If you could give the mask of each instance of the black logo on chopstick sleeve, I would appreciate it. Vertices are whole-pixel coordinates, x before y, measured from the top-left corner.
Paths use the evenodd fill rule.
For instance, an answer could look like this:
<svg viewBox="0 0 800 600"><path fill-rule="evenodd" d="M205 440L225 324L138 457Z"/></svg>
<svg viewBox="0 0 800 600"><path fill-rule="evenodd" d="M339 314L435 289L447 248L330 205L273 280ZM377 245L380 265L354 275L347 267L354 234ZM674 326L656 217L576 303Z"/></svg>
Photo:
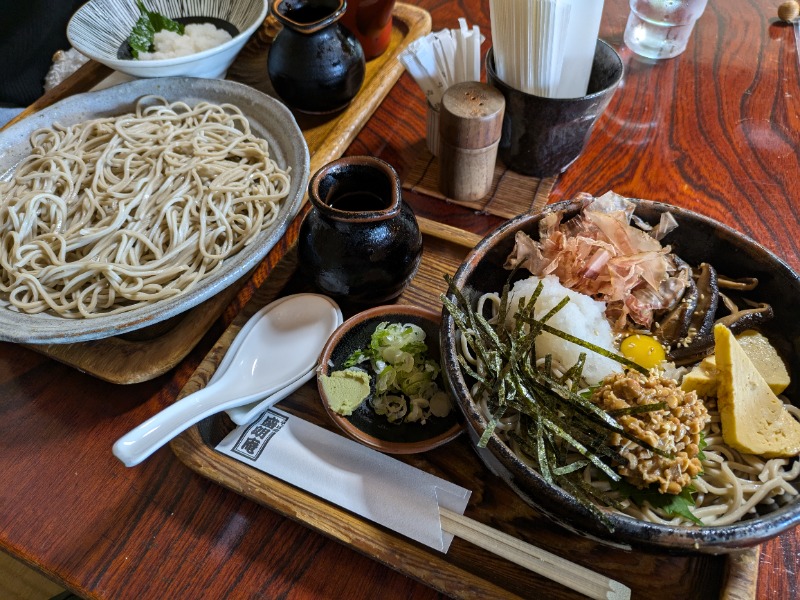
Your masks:
<svg viewBox="0 0 800 600"><path fill-rule="evenodd" d="M256 461L262 453L268 442L285 424L289 420L286 416L276 413L271 410L267 410L255 421L243 431L241 435L232 448L232 452L250 460Z"/></svg>

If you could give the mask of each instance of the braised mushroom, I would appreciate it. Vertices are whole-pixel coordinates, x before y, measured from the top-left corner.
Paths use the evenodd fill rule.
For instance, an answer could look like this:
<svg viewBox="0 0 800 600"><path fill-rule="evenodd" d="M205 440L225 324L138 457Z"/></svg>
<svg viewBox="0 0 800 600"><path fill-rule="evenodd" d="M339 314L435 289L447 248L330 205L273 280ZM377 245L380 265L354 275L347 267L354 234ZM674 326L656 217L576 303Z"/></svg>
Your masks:
<svg viewBox="0 0 800 600"><path fill-rule="evenodd" d="M709 263L702 263L693 273L692 282L680 304L659 323L659 338L671 348L666 357L680 366L698 361L713 352L714 346L713 326L717 323L724 324L736 334L770 321L773 315L771 305L764 303L759 304L749 303L748 307L742 308L720 290L724 288L739 292L753 290L758 284L758 279L754 278L733 279L718 275L715 269ZM721 317L717 317L720 300L730 314Z"/></svg>
<svg viewBox="0 0 800 600"><path fill-rule="evenodd" d="M729 289L741 291L750 291L756 288L758 284L758 279L754 277L749 277L734 279L723 276L718 276L718 283L720 289Z"/></svg>
<svg viewBox="0 0 800 600"><path fill-rule="evenodd" d="M766 303L761 303L749 308L741 309L734 304L726 302L726 306L733 306L734 310L730 314L716 320L714 324L719 323L726 325L735 335L748 329L755 328L766 323L773 318L774 314L772 307ZM684 365L697 362L714 351L714 337L712 332L696 337L691 344L685 346L672 348L668 354L668 359L673 361L677 365Z"/></svg>
<svg viewBox="0 0 800 600"><path fill-rule="evenodd" d="M767 322L773 318L774 314L771 305L764 303L759 303L750 308L740 309L717 320L714 324L718 323L726 325L733 333L740 333L747 329L755 328Z"/></svg>
<svg viewBox="0 0 800 600"><path fill-rule="evenodd" d="M692 275L691 267L678 257L673 257L678 267L679 273L685 282L685 290L676 305L661 319L656 322L656 335L665 346L673 346L688 336L692 318L699 300L700 293Z"/></svg>
<svg viewBox="0 0 800 600"><path fill-rule="evenodd" d="M690 337L704 336L712 333L718 307L719 299L718 275L713 266L707 263L702 263L696 271L696 283L699 293L698 302L690 323L689 333Z"/></svg>

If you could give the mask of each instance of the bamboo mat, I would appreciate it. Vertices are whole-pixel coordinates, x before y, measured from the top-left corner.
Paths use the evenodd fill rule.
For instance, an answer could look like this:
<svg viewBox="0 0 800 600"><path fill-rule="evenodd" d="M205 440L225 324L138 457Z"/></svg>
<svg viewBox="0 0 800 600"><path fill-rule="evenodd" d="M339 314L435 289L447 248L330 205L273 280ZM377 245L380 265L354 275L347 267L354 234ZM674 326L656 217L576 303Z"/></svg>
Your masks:
<svg viewBox="0 0 800 600"><path fill-rule="evenodd" d="M402 185L404 189L470 208L480 213L489 214L509 219L525 213L533 213L541 211L547 203L551 192L557 180L557 176L540 178L522 175L509 169L499 161L496 164L490 193L484 198L478 201L461 202L446 196L439 191L438 181L439 175L439 160L423 147L416 154L417 158L412 165L409 172L404 176Z"/></svg>

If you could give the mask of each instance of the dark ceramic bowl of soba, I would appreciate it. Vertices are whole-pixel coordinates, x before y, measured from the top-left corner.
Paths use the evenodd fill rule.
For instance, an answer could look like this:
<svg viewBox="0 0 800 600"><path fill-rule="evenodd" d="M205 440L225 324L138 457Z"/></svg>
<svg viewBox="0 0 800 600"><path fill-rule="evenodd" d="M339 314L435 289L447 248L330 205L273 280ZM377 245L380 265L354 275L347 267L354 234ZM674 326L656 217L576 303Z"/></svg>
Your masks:
<svg viewBox="0 0 800 600"><path fill-rule="evenodd" d="M487 427L487 420L469 392L474 383L463 371L458 362L459 331L452 317L445 308L441 332L442 366L448 388L465 417L467 430L476 451L487 468L506 482L525 501L571 531L617 548L650 550L658 552L722 554L757 545L800 523L800 494L777 509L756 512L733 524L716 526L685 526L651 523L604 508L613 532L588 509L561 488L547 483L538 472L522 461L495 432L484 448L478 448L478 442ZM721 273L733 278L756 277L759 283L751 293L754 301L770 303L775 317L760 328L780 352L793 381L782 395L800 406L800 361L797 350L800 346L800 322L797 318L796 302L800 294L800 277L781 260L741 233L710 219L687 210L661 203L639 200L634 214L650 224L656 224L663 212L670 211L680 225L661 242L670 245L674 253L690 264L709 262ZM473 308L484 293L501 291L510 275L503 265L514 246L515 233L523 230L536 240L541 217L553 211L564 211L564 221L581 210L580 201L553 203L541 214L520 216L505 223L484 238L467 257L454 276L454 284ZM800 491L800 477L789 485ZM447 299L455 301L454 293L450 292Z"/></svg>

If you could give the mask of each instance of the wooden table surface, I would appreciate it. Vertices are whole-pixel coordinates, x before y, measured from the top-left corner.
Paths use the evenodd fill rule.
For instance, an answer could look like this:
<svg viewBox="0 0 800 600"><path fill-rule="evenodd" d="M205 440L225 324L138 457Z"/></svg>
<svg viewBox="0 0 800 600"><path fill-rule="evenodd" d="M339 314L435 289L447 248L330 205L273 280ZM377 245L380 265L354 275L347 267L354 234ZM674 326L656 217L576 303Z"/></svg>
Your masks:
<svg viewBox="0 0 800 600"><path fill-rule="evenodd" d="M121 435L171 402L227 324L222 319L175 370L155 380L131 386L115 386L92 378L19 346L0 343L0 548L86 598L409 598L420 599L441 597L435 591L214 484L189 470L167 447L138 467L127 469L111 455L111 445ZM628 11L626 0L606 0L601 35L620 52L626 67L625 78L579 160L563 174L552 192L553 200L569 198L581 190L599 195L607 190L684 206L742 230L800 271L799 182L800 82L793 30L775 19L777 0L710 0L684 55L657 63L636 58L621 42ZM424 98L410 77L405 74L346 153L378 155L404 171L412 162L424 132ZM758 585L758 598L798 598L798 533L795 529L762 546ZM488 0L420 0L433 17L433 30L456 26L459 15L480 26L490 39ZM406 197L419 214L482 234L500 221L410 193Z"/></svg>

